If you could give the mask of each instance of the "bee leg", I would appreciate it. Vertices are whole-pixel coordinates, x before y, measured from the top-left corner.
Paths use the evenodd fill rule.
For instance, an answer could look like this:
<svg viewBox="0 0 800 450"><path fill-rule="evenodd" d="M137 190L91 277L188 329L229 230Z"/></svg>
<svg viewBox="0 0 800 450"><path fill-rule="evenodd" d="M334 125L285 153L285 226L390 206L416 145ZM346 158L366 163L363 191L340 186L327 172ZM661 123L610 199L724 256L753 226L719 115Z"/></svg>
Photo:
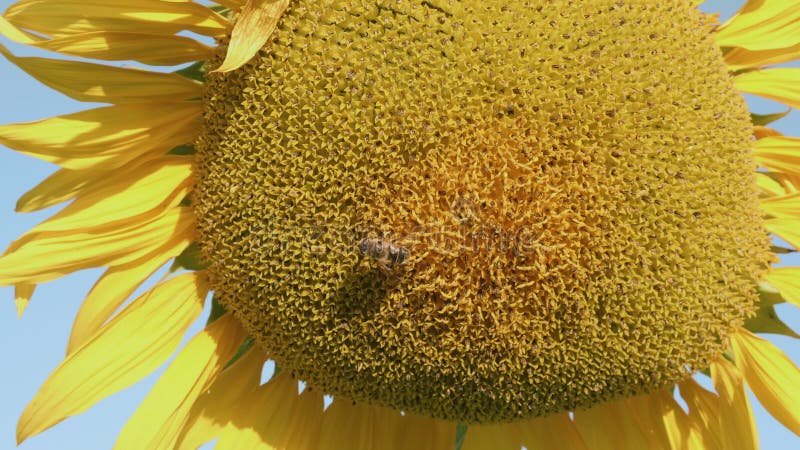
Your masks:
<svg viewBox="0 0 800 450"><path fill-rule="evenodd" d="M390 266L387 262L379 262L377 265L378 268L383 275L388 276L392 274L392 270Z"/></svg>
<svg viewBox="0 0 800 450"><path fill-rule="evenodd" d="M397 278L397 274L395 270L393 270L394 267L390 260L380 261L377 266L380 271L385 277L389 279L396 280Z"/></svg>
<svg viewBox="0 0 800 450"><path fill-rule="evenodd" d="M397 266L401 265L406 262L409 255L409 251L401 247L389 246L388 258L389 262L392 266Z"/></svg>
<svg viewBox="0 0 800 450"><path fill-rule="evenodd" d="M394 285L400 282L400 278L398 274L397 271L391 269L390 267L382 266L380 269L382 273L385 278L388 285Z"/></svg>

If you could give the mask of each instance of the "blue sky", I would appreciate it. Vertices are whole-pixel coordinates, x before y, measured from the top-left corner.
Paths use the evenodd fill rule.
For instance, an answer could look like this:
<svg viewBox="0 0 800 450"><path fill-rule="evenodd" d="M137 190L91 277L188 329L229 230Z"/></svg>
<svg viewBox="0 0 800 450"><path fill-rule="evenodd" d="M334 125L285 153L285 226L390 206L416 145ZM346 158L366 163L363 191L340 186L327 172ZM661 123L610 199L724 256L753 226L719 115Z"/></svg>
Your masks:
<svg viewBox="0 0 800 450"><path fill-rule="evenodd" d="M4 363L0 378L0 449L13 448L17 418L48 375L62 360L72 321L83 298L102 271L88 270L40 286L23 318L17 320L11 288L0 288L0 358ZM102 401L88 412L70 419L41 435L29 439L21 448L30 450L39 449L86 450L111 448L118 432L157 379L159 371L136 385ZM12 240L37 223L52 214L52 210L24 215L14 213L14 205L18 197L55 170L55 166L16 154L0 145L0 249L4 249ZM28 77L5 60L0 59L0 123L28 121L84 109L86 105L65 98ZM800 439L776 422L753 400L762 447L766 450L800 448ZM774 126L786 134L800 135L800 113L795 111ZM800 361L800 342L779 336L771 339L796 362ZM702 7L707 11L721 11L724 17L731 14L742 1L711 0ZM777 309L783 320L796 330L800 330L800 310L781 304ZM755 112L774 112L783 109L772 102L749 99ZM0 43L21 55L39 54L0 38ZM189 331L189 337L202 327L207 311ZM5 10L12 2L8 0L0 0L0 10ZM800 259L796 258L792 262L800 265Z"/></svg>

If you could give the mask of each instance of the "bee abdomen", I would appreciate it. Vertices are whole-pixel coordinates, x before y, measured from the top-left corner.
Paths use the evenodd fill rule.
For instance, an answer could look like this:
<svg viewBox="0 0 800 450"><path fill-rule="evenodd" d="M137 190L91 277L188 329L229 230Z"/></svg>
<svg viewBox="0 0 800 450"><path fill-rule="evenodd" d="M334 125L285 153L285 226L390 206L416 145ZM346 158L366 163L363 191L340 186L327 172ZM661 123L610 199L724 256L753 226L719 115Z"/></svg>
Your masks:
<svg viewBox="0 0 800 450"><path fill-rule="evenodd" d="M402 265L408 260L410 253L407 249L377 238L365 238L360 242L358 247L360 252L365 255L376 260L386 267L392 267Z"/></svg>
<svg viewBox="0 0 800 450"><path fill-rule="evenodd" d="M409 256L409 251L404 248L390 245L388 249L388 259L392 266L401 265L406 262Z"/></svg>

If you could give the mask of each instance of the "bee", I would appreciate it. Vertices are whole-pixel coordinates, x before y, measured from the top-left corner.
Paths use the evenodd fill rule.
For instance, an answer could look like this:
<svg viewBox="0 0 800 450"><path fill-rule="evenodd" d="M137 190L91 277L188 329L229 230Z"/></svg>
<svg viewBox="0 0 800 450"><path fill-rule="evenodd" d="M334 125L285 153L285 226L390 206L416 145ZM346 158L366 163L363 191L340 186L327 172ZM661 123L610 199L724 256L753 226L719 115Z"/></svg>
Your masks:
<svg viewBox="0 0 800 450"><path fill-rule="evenodd" d="M364 255L376 260L380 268L385 271L389 271L394 268L403 264L408 260L410 253L407 249L377 238L365 238L360 243L358 247L359 251Z"/></svg>

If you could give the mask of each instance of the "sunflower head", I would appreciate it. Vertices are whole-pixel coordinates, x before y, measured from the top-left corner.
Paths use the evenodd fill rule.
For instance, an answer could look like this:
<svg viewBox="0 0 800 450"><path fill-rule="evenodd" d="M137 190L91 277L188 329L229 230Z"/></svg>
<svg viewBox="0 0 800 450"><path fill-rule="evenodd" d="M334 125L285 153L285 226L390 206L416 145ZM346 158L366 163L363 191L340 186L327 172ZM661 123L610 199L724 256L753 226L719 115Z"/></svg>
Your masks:
<svg viewBox="0 0 800 450"><path fill-rule="evenodd" d="M741 93L755 94L800 108L798 68L764 68L800 57L800 2L779 0L751 0L724 25L696 9L697 0L511 0L500 2L469 0L218 0L219 7L193 1L149 0L98 3L86 0L20 0L0 15L0 34L24 45L107 62L20 57L0 46L0 53L35 78L74 99L106 106L29 123L0 126L0 143L61 167L20 199L16 208L24 213L71 201L9 246L0 259L0 285L13 285L20 313L37 285L85 268L106 267L79 310L67 347L67 355L21 415L16 436L20 442L138 381L170 359L213 290L212 310L205 327L182 348L120 434L119 448L196 448L216 438L221 448L400 450L563 448L571 450L669 448L756 450L758 443L745 383L773 416L800 435L800 371L780 350L751 332L799 336L778 318L774 305L785 301L800 306L800 269L771 266L777 253L800 248L800 141L764 126L783 115L749 115ZM154 66L191 66L141 71L112 63L131 60ZM142 283L164 266L162 279L131 300ZM276 375L260 382L267 359L277 362ZM709 374L713 392L694 381ZM770 250L770 234L786 240ZM675 387L688 408L678 405Z"/></svg>
<svg viewBox="0 0 800 450"><path fill-rule="evenodd" d="M287 9L270 43L244 68L208 79L204 131L198 143L198 180L195 209L214 290L276 361L315 386L359 400L461 422L507 421L582 407L667 386L706 366L725 347L726 335L754 310L755 286L770 262L769 243L757 206L750 118L710 33L711 21L682 2L574 2L488 4L477 0L441 5L425 2L296 2ZM363 238L379 238L409 250L410 261L387 275L357 249Z"/></svg>

